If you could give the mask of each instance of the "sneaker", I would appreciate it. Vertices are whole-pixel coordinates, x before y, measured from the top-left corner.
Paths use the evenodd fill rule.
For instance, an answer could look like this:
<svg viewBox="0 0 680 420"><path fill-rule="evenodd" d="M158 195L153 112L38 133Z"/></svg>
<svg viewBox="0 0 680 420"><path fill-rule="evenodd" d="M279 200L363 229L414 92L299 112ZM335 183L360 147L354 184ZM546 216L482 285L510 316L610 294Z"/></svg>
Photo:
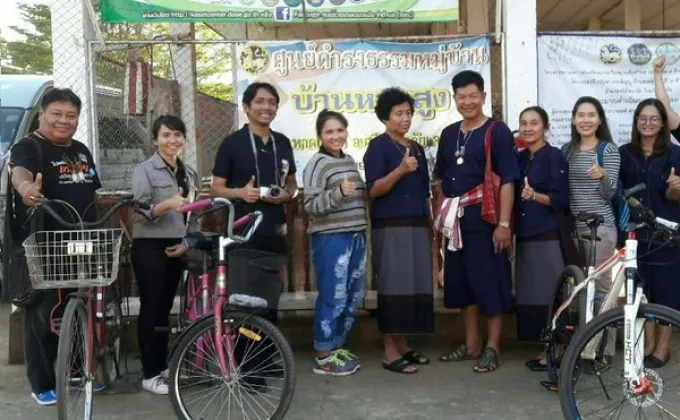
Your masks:
<svg viewBox="0 0 680 420"><path fill-rule="evenodd" d="M32 396L38 404L42 406L46 406L55 405L57 402L56 392L52 390L38 394L32 393Z"/></svg>
<svg viewBox="0 0 680 420"><path fill-rule="evenodd" d="M321 360L317 358L315 360L315 366L313 370L315 374L335 376L348 376L354 374L359 368L359 363L355 360L347 360L339 355L338 352L332 352L329 356Z"/></svg>
<svg viewBox="0 0 680 420"><path fill-rule="evenodd" d="M169 395L169 388L167 380L160 375L147 379L143 379L142 384L142 388L145 390L158 395Z"/></svg>
<svg viewBox="0 0 680 420"><path fill-rule="evenodd" d="M344 360L349 361L355 361L357 364L359 369L360 367L361 369L361 365L357 356L351 352L347 350L341 348L336 350L335 351L335 352L338 356Z"/></svg>
<svg viewBox="0 0 680 420"><path fill-rule="evenodd" d="M70 382L70 387L73 388L79 388L83 386L83 383L81 378L72 378ZM98 383L93 383L93 393L97 393L102 391L105 389L105 385L106 384L97 382Z"/></svg>
<svg viewBox="0 0 680 420"><path fill-rule="evenodd" d="M169 368L165 368L160 374L161 377L165 379L169 379Z"/></svg>

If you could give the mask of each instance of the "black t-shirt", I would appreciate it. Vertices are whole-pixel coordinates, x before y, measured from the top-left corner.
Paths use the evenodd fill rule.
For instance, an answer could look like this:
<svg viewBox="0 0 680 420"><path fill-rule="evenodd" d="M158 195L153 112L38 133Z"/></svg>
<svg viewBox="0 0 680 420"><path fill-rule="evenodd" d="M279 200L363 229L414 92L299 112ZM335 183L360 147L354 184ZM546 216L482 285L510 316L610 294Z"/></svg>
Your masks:
<svg viewBox="0 0 680 420"><path fill-rule="evenodd" d="M94 160L89 150L83 143L73 140L69 146L63 146L55 145L35 134L28 135L36 140L42 149L42 165L39 164L35 142L27 138L21 139L10 149L9 168L22 167L35 174L42 168L42 193L45 198L62 200L72 205L86 222L96 221L95 191L102 186L95 168ZM25 222L27 217L27 209L17 192L14 202L14 213L17 221L12 230L15 240L19 241L25 239L29 232L28 226ZM44 231L70 230L55 221L52 217L45 213L44 218ZM67 222L77 222L76 217L72 215L72 211L61 205L55 204L51 207Z"/></svg>
<svg viewBox="0 0 680 420"><path fill-rule="evenodd" d="M230 134L223 139L216 155L212 175L227 179L227 188L242 188L249 182L252 176L257 176L256 163L249 134L248 123L243 128ZM255 210L263 211L263 220L256 234L260 236L273 236L278 234L277 227L285 223L285 214L283 206L266 203L261 201L251 204L235 200L235 219ZM275 161L273 144L271 139L265 144L259 136L253 134L257 153L257 160L260 176L255 182L256 187L269 187L281 181L281 173L275 174ZM287 160L289 165L288 175L296 174L296 168L293 151L289 138L278 132L272 132L273 139L276 143L276 157L280 173L282 166L282 160Z"/></svg>

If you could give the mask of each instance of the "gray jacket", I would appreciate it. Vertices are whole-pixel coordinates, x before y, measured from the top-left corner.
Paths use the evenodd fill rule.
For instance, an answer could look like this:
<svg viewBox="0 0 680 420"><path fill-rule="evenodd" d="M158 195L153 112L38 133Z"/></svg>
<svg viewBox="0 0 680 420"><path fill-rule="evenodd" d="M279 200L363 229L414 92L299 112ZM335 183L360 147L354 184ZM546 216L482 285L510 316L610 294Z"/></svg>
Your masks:
<svg viewBox="0 0 680 420"><path fill-rule="evenodd" d="M160 156L156 152L152 157L138 165L135 169L132 179L132 190L135 200L152 205L151 209L143 212L150 217L154 206L176 195L179 188L176 177ZM198 231L198 222L190 222L190 226L185 226L184 215L174 210L168 210L152 222L138 214L134 214L133 223L133 238L184 238L187 231ZM201 182L198 178L196 171L185 165L185 171L188 177L187 184L190 189L187 198L191 201L195 200L201 187Z"/></svg>

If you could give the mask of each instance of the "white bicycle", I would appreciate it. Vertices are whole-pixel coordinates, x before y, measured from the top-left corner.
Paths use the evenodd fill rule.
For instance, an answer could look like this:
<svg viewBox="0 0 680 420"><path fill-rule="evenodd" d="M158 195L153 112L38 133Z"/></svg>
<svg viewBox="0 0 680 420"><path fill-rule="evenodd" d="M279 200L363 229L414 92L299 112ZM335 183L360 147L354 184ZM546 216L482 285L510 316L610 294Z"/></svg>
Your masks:
<svg viewBox="0 0 680 420"><path fill-rule="evenodd" d="M679 224L655 216L632 196L645 188L644 183L622 192L640 223L632 224L625 246L599 267L589 269L588 277L574 287L569 297L558 309L552 319L551 329L554 334L558 327L558 321L563 312L567 310L574 299L585 289L587 302L581 316L585 315L585 324L571 336L561 361L559 376L559 392L562 411L566 419L605 418L648 418L641 410L649 408L655 411L651 417L660 418L680 419L680 365L671 361L661 368L650 369L644 366L644 332L647 321L672 326L680 326L680 312L664 306L648 303L644 293L644 280L637 274L638 242L634 231L646 227L662 238L661 243L680 247ZM612 288L605 298L599 314L593 317L594 282L606 272L613 270L621 262L624 269L614 273ZM623 326L623 349L606 361L604 352L611 330ZM661 378L660 371L675 368L679 372L665 379ZM623 307L615 307L621 290L625 286L625 302ZM577 400L577 391L590 392L589 396ZM612 368L618 362L622 362L622 369Z"/></svg>

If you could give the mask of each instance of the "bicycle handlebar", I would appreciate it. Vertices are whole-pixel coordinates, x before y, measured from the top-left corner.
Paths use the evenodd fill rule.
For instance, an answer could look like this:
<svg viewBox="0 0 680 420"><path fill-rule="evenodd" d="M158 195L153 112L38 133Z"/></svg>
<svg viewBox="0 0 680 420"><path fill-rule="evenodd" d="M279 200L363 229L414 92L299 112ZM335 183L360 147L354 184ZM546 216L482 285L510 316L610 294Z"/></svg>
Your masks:
<svg viewBox="0 0 680 420"><path fill-rule="evenodd" d="M228 199L221 197L214 197L198 200L182 206L177 210L181 213L196 212L213 211L225 206L229 208L227 224L227 236L234 241L239 242L248 242L261 223L263 218L263 213L257 210L234 221L234 217L235 211L233 203ZM247 225L254 220L254 224L249 228L243 236L233 234L233 230Z"/></svg>
<svg viewBox="0 0 680 420"><path fill-rule="evenodd" d="M107 221L124 205L133 205L135 212L146 216L137 210L148 210L152 207L146 203L139 202L133 199L132 196L121 196L119 200L101 218L95 222L84 222L74 223L65 221L53 208L51 204L61 204L75 211L72 205L62 200L41 198L36 202L35 209L40 208L44 210L59 224L67 228L78 229L93 229L98 227ZM76 213L80 219L80 215Z"/></svg>
<svg viewBox="0 0 680 420"><path fill-rule="evenodd" d="M635 230L645 226L648 226L656 230L664 232L670 236L670 240L680 246L680 236L677 234L680 228L680 224L660 217L655 216L652 210L646 207L632 195L647 188L644 183L640 183L626 190L622 191L621 195L625 198L631 209L642 222L641 224L635 224Z"/></svg>

